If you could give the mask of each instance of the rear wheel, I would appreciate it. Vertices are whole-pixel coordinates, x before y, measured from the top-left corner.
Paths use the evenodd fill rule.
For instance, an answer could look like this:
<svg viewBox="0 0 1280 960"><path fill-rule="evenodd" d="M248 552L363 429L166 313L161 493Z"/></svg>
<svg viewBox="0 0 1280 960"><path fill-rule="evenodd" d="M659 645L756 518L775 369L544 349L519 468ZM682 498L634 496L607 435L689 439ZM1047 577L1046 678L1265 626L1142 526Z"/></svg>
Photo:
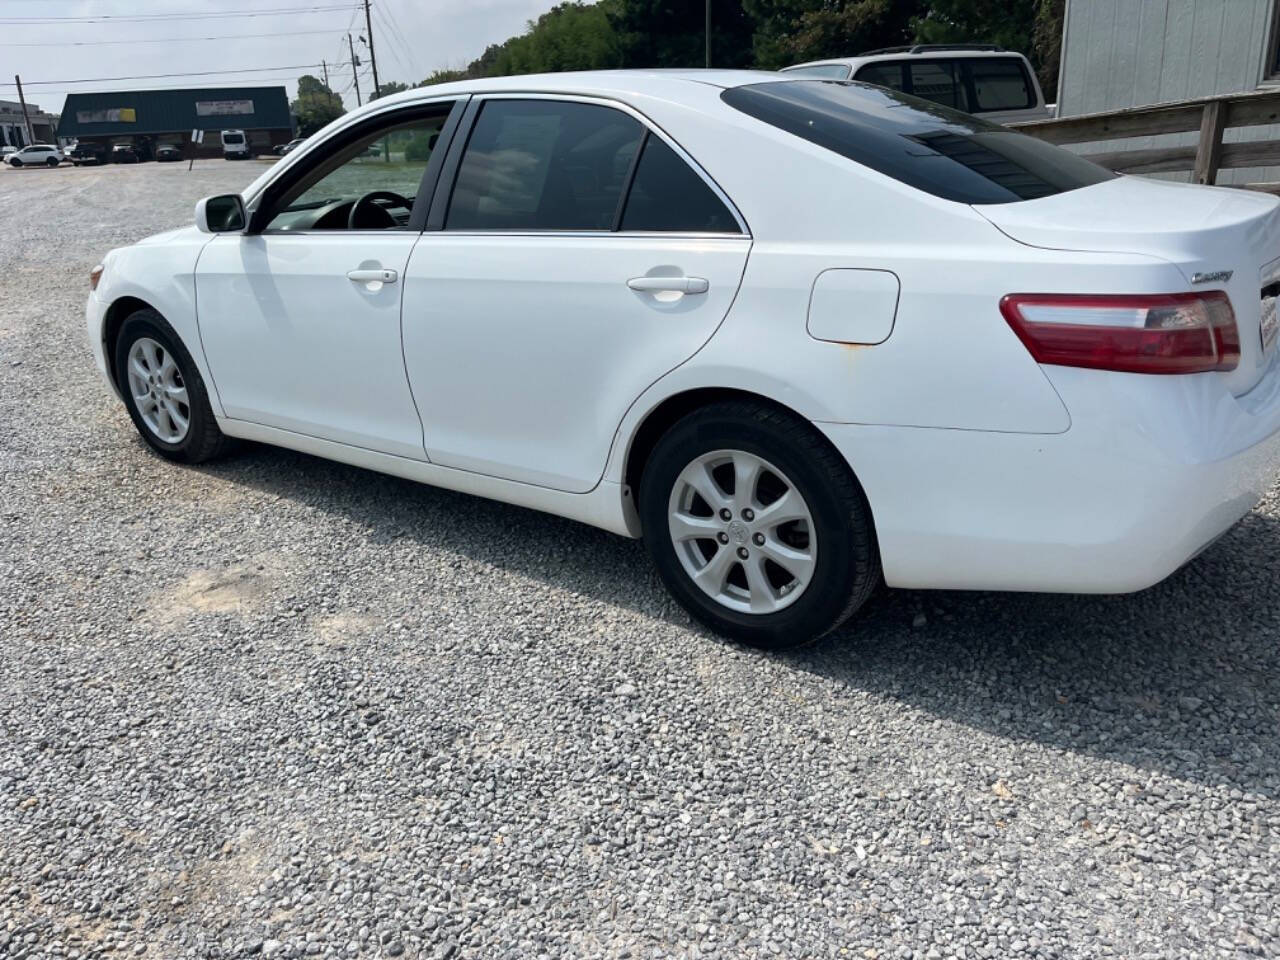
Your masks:
<svg viewBox="0 0 1280 960"><path fill-rule="evenodd" d="M744 401L718 404L696 411L674 425L658 443L643 471L639 503L646 545L671 593L691 614L714 630L754 646L776 649L804 645L836 629L864 602L881 580L871 514L863 492L843 459L809 423L764 404Z"/></svg>
<svg viewBox="0 0 1280 960"><path fill-rule="evenodd" d="M117 380L131 418L144 440L161 455L175 461L198 463L214 458L226 450L230 443L217 426L202 379L190 355L168 323L155 310L143 309L125 319L115 346L115 366Z"/></svg>
<svg viewBox="0 0 1280 960"><path fill-rule="evenodd" d="M55 167L59 166L60 162L57 158L53 157L49 157L46 163L49 167Z"/></svg>

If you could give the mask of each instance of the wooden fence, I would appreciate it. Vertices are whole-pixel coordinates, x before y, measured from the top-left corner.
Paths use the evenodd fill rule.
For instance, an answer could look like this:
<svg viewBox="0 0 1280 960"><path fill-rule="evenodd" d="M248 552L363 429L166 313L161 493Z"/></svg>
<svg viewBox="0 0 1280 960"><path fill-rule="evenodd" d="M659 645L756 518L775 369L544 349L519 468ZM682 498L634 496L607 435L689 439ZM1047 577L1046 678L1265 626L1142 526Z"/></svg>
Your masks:
<svg viewBox="0 0 1280 960"><path fill-rule="evenodd" d="M1199 132L1197 145L1102 150L1083 153L1093 161L1118 172L1137 174L1192 171L1195 183L1215 184L1219 169L1257 167L1280 165L1280 139L1245 142L1223 142L1226 129L1280 124L1280 90L1212 97L1018 124L1019 131L1058 145L1088 143L1167 134ZM1240 185L1280 194L1280 183L1259 183Z"/></svg>

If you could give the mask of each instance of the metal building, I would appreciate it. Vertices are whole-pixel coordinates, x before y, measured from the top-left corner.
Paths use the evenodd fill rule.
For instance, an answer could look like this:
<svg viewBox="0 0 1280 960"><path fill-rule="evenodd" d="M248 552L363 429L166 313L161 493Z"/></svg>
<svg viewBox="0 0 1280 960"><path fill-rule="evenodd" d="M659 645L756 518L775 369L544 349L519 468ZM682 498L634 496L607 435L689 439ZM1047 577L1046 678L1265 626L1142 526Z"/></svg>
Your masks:
<svg viewBox="0 0 1280 960"><path fill-rule="evenodd" d="M31 129L37 143L54 143L55 133L58 118L43 111L33 103L27 102L27 117L24 118L20 102L16 101L0 100L0 146L22 147L28 145L29 139L25 120L30 119Z"/></svg>
<svg viewBox="0 0 1280 960"><path fill-rule="evenodd" d="M1278 40L1280 0L1067 0L1058 97L1058 116L1067 116L1280 86L1280 47ZM1223 170L1218 183L1241 183L1280 180L1280 169ZM1124 147L1161 147L1195 143L1195 134L1131 139ZM1243 141L1277 139L1280 127L1260 126L1229 131L1228 138ZM1188 179L1190 174L1161 174L1174 179Z"/></svg>
<svg viewBox="0 0 1280 960"><path fill-rule="evenodd" d="M57 135L107 145L129 143L140 149L144 157L159 144L172 143L199 156L221 156L220 131L231 129L244 130L254 153L270 153L272 147L292 140L295 126L284 86L78 93L66 96ZM192 148L191 139L193 130L205 131L204 142Z"/></svg>

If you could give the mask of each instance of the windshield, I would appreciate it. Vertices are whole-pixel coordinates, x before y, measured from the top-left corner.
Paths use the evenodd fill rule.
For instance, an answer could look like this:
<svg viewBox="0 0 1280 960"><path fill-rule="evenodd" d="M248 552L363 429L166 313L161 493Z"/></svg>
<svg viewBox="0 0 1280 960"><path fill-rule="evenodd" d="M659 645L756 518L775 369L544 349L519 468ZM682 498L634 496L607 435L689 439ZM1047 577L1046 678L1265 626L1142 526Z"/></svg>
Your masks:
<svg viewBox="0 0 1280 960"><path fill-rule="evenodd" d="M752 84L724 90L722 100L738 110L934 196L969 204L1007 203L1053 195L1112 179L1117 175L1063 149L993 123L897 91L855 81L801 80Z"/></svg>

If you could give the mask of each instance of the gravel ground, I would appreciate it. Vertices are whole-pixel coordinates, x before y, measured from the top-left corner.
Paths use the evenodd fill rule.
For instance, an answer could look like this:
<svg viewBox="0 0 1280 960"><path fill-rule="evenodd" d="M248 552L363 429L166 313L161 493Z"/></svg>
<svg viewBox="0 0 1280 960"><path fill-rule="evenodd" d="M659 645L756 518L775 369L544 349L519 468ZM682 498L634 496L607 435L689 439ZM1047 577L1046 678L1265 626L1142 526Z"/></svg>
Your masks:
<svg viewBox="0 0 1280 960"><path fill-rule="evenodd" d="M194 199L245 184L261 167L207 160L192 174L182 165L0 172L0 956L29 956L820 957L1280 957L1280 491L1188 568L1140 596L1092 598L901 592L880 596L843 636L805 652L770 656L730 646L697 630L664 594L639 545L565 521L269 448L251 447L219 464L183 469L151 456L93 371L81 321L87 270L105 249L190 219Z"/></svg>

